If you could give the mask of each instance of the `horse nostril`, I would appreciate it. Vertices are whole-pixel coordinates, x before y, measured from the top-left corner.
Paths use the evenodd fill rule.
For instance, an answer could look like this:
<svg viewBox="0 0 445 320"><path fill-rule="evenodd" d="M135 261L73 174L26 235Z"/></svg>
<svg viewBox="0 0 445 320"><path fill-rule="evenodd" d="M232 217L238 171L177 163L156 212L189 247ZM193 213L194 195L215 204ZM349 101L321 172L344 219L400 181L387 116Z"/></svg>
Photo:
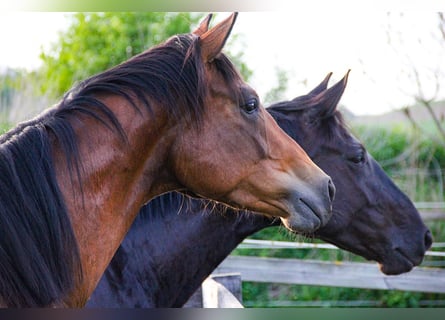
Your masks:
<svg viewBox="0 0 445 320"><path fill-rule="evenodd" d="M424 241L425 239L425 250L427 250L431 247L433 240L430 230L427 230L425 234Z"/></svg>
<svg viewBox="0 0 445 320"><path fill-rule="evenodd" d="M336 190L334 185L331 179L329 179L328 184L328 192L330 201L333 202L335 195Z"/></svg>

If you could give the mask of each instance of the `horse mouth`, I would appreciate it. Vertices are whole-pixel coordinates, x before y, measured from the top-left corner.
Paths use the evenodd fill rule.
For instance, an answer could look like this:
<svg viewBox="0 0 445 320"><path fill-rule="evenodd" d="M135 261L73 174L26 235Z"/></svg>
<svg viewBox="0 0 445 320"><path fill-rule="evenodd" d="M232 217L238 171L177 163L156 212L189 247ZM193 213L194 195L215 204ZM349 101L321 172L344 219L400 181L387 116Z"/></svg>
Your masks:
<svg viewBox="0 0 445 320"><path fill-rule="evenodd" d="M298 201L292 203L289 207L291 214L284 218L281 218L282 222L286 228L295 233L311 233L320 228L323 224L324 219L323 219L322 215L315 210L313 208L308 202L300 198L299 197Z"/></svg>
<svg viewBox="0 0 445 320"><path fill-rule="evenodd" d="M413 268L421 263L421 260L416 262L406 254L399 248L395 248L393 251L394 254L391 257L391 261L379 261L380 268L381 272L387 275L397 275L411 271Z"/></svg>
<svg viewBox="0 0 445 320"><path fill-rule="evenodd" d="M313 231L319 229L323 224L323 218L321 214L322 213L317 212L308 202L301 198L300 197L301 206L299 206L299 210L303 212L303 214L306 214L310 219L314 221L315 225L315 229L313 229Z"/></svg>

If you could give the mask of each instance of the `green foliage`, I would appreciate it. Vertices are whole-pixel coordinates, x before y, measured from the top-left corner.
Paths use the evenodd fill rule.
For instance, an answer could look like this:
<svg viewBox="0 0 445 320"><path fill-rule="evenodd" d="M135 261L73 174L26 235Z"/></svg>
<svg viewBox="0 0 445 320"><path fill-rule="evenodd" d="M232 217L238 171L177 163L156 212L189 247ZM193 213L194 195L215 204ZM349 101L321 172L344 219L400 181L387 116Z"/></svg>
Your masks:
<svg viewBox="0 0 445 320"><path fill-rule="evenodd" d="M54 97L59 97L77 82L116 65L149 48L164 41L175 34L188 33L201 21L204 15L188 13L142 12L109 12L105 13L77 13L71 16L71 24L67 31L61 34L57 43L47 52L42 52L40 56L44 64L40 71L41 79L41 91ZM243 55L240 51L231 56L246 80L252 73L242 61Z"/></svg>
<svg viewBox="0 0 445 320"><path fill-rule="evenodd" d="M0 135L4 133L10 129L11 128L11 124L6 121L0 121Z"/></svg>
<svg viewBox="0 0 445 320"><path fill-rule="evenodd" d="M435 307L435 300L438 301L445 299L445 294L440 294L400 291L370 290L351 288L325 287L321 286L293 285L282 285L263 283L243 282L242 285L244 306L255 307L281 306L286 303L289 306L319 306L368 307L414 308L419 307Z"/></svg>
<svg viewBox="0 0 445 320"><path fill-rule="evenodd" d="M0 112L3 112L3 109L10 105L11 105L13 93L14 91L13 79L12 79L11 75L7 74L0 76Z"/></svg>
<svg viewBox="0 0 445 320"><path fill-rule="evenodd" d="M0 115L3 115L11 105L13 100L14 94L19 91L24 77L24 71L20 70L7 69L3 74L0 74Z"/></svg>
<svg viewBox="0 0 445 320"><path fill-rule="evenodd" d="M277 80L277 84L266 93L264 99L264 103L267 105L278 102L279 101L285 100L285 99L284 95L287 89L288 83L288 77L287 72L283 69L278 67L276 69L275 68Z"/></svg>
<svg viewBox="0 0 445 320"><path fill-rule="evenodd" d="M440 167L445 168L445 151L444 144L438 141L434 141L410 128L402 125L398 125L391 128L358 126L354 130L368 150L376 160L384 164L390 163L389 168L399 168L406 165L416 165L420 167L426 167L431 168L433 159L437 160ZM400 161L394 162L389 162L389 160L399 157ZM405 154L404 158L399 156Z"/></svg>
<svg viewBox="0 0 445 320"><path fill-rule="evenodd" d="M65 33L61 34L59 40L50 51L40 53L43 61L42 76L42 90L55 96L60 96L76 82L116 65L175 34L190 32L190 27L197 24L201 17L189 13L121 12L109 12L105 13L77 13L71 17L71 25Z"/></svg>
<svg viewBox="0 0 445 320"><path fill-rule="evenodd" d="M369 153L378 161L383 161L394 158L399 155L408 148L411 141L410 137L412 134L404 127L399 125L391 128L372 127L362 126L353 129L358 134L356 134L364 144Z"/></svg>
<svg viewBox="0 0 445 320"><path fill-rule="evenodd" d="M433 140L410 127L399 125L391 128L373 127L368 127L362 126L353 129L361 139L367 149L393 179L400 188L404 191L415 201L443 201L443 180L444 176L442 171L445 166L445 151L444 144L437 140Z"/></svg>

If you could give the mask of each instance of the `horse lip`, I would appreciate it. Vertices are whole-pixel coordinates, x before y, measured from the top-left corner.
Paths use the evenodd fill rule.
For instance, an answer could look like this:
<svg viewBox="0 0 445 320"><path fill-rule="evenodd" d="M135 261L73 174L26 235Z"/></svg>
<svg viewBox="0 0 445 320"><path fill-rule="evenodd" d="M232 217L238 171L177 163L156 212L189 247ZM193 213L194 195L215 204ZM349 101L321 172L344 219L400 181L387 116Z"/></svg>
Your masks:
<svg viewBox="0 0 445 320"><path fill-rule="evenodd" d="M312 233L321 227L323 221L310 204L307 200L303 200L300 196L293 195L295 196L290 198L288 203L289 205L290 215L285 218L281 218L284 225L288 230L294 233L300 233L305 234Z"/></svg>
<svg viewBox="0 0 445 320"><path fill-rule="evenodd" d="M397 247L397 248L392 249L395 254L396 259L402 260L404 262L402 263L397 263L397 267L394 268L391 263L389 264L385 263L385 261L378 261L381 270L384 274L389 275L397 275L411 271L414 267L420 264L420 263L421 262L417 263L411 258L406 254L404 253L402 249Z"/></svg>
<svg viewBox="0 0 445 320"><path fill-rule="evenodd" d="M317 213L317 211L313 209L311 205L306 201L304 199L300 198L299 201L305 205L305 206L311 210L314 215L318 218L319 222L319 228L322 224L322 222L323 220L320 213Z"/></svg>
<svg viewBox="0 0 445 320"><path fill-rule="evenodd" d="M313 221L315 226L314 226L312 231L309 232L314 232L314 231L319 229L323 224L323 220L320 213L316 213L318 212L306 201L300 197L299 196L298 201L302 206L303 206L308 209L309 212L306 212L305 216L309 216L310 215L312 216L311 220ZM301 209L301 207L298 211L298 206L294 208L297 209L297 213L299 211L301 212L305 210ZM307 232L308 231L303 231L305 232ZM302 231L298 231L301 232L303 232Z"/></svg>
<svg viewBox="0 0 445 320"><path fill-rule="evenodd" d="M422 260L422 259L418 262L413 261L413 259L411 258L406 254L404 252L401 248L395 248L394 251L396 252L403 258L408 262L411 264L411 268L420 264Z"/></svg>

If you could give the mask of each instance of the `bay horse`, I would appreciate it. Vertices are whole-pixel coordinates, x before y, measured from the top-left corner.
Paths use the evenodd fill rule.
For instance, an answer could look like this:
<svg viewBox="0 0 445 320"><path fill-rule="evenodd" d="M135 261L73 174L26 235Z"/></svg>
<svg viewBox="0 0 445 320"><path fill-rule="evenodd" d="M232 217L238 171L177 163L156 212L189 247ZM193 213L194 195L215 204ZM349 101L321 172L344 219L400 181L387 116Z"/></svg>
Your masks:
<svg viewBox="0 0 445 320"><path fill-rule="evenodd" d="M382 272L389 274L398 274L410 271L415 266L421 263L425 252L432 244L431 234L422 221L417 210L407 196L398 189L364 147L348 130L337 107L346 87L348 75L327 90L330 73L320 84L308 94L267 108L281 127L303 147L317 164L330 175L338 189L333 206L334 215L327 224L309 236L319 238L366 258L380 263ZM279 220L241 212L237 215L218 205L214 206L195 200L190 200L177 193L170 193L154 199L143 208L107 269L86 307L181 307L208 276L243 239L262 229L280 224ZM200 238L205 245L195 246Z"/></svg>
<svg viewBox="0 0 445 320"><path fill-rule="evenodd" d="M20 124L0 137L0 223L2 230L0 241L0 305L13 307L60 306L79 307L85 304L142 206L157 195L172 191L179 191L215 200L240 209L247 209L281 219L289 229L312 231L325 224L331 215L331 205L335 190L330 178L314 164L300 146L282 131L260 103L256 92L244 82L230 60L221 52L235 22L237 14L233 14L209 30L210 14L193 33L174 36L163 43L84 81L68 92L58 104L30 121ZM206 245L200 241L195 245Z"/></svg>

